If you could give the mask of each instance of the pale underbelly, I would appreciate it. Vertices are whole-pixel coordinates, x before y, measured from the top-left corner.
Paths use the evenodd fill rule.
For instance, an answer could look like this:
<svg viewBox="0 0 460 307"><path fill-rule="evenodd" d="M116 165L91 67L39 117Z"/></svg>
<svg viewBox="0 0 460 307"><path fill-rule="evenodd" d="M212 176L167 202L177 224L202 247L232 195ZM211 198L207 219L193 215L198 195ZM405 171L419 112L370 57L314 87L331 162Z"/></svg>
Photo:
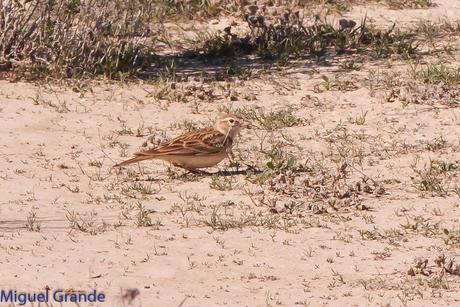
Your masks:
<svg viewBox="0 0 460 307"><path fill-rule="evenodd" d="M214 166L220 162L228 156L225 151L220 153L211 155L203 156L182 156L178 155L163 157L158 157L158 158L183 167L188 168L205 168Z"/></svg>

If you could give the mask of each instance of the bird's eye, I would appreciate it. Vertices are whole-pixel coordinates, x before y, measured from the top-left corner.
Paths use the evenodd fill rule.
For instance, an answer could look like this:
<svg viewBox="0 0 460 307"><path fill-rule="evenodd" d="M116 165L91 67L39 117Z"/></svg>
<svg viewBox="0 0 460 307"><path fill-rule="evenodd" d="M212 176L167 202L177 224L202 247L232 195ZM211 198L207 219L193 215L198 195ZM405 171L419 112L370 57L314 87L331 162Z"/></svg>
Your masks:
<svg viewBox="0 0 460 307"><path fill-rule="evenodd" d="M233 119L229 119L229 123L233 125L235 122L235 120Z"/></svg>

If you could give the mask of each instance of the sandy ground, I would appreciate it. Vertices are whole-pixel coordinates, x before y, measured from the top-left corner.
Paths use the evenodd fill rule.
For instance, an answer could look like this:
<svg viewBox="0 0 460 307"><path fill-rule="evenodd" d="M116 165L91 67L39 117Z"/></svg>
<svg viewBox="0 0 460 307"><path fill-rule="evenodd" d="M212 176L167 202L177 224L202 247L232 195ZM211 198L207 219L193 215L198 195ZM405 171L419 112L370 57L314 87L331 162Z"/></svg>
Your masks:
<svg viewBox="0 0 460 307"><path fill-rule="evenodd" d="M432 101L416 104L386 100L388 88L381 88L387 72L407 72L408 64L400 60L365 64L361 71L341 72L337 66L323 67L299 64L296 68L243 80L202 83L159 84L92 82L71 88L28 83L0 81L0 289L42 290L47 287L87 291L93 289L107 292L110 302L103 306L129 305L140 306L262 306L416 306L460 305L459 276L455 269L460 257L459 190L460 132L460 108ZM192 123L200 127L210 125L220 110L224 107L233 109L288 110L299 120L290 127L244 130L236 146L237 159L242 165L239 172L224 162L209 172L230 171L212 176L194 176L157 161L150 161L118 170L110 170L113 164L127 158L152 133L158 140L181 134ZM313 181L320 176L337 175L346 161L347 166L340 190L358 184L371 186L371 192L352 190L359 204L313 208L313 200L300 198L303 204L290 211L284 192L273 191L244 173L247 164L263 169L268 158L260 152L278 146L283 141L289 153L316 170L294 178ZM460 1L446 1L431 9L397 11L367 9L368 17L390 21L460 17ZM440 180L445 193L424 192L417 189L418 171L426 168L430 160L444 161L453 168ZM350 80L356 85L346 89L329 88L324 91L322 75ZM336 192L326 178L322 188L325 194ZM138 289L140 293L132 302L127 298L129 290ZM449 63L458 67L460 54L456 50ZM350 11L350 16L364 15L363 7ZM264 190L269 201L261 201ZM438 258L446 256L445 264Z"/></svg>

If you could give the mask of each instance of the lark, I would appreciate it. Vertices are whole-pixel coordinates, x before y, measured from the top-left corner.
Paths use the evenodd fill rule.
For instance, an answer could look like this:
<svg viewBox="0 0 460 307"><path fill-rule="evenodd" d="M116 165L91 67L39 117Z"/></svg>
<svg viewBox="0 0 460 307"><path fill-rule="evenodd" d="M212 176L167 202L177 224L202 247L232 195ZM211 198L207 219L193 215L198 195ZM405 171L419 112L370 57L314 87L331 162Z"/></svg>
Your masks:
<svg viewBox="0 0 460 307"><path fill-rule="evenodd" d="M166 161L177 167L183 168L195 173L198 169L211 167L216 165L227 157L232 156L232 146L241 129L250 126L241 117L231 114L221 114L213 127L194 130L179 136L152 149L147 149L134 153L134 157L125 161L118 163L113 167L119 167L146 160L157 159Z"/></svg>

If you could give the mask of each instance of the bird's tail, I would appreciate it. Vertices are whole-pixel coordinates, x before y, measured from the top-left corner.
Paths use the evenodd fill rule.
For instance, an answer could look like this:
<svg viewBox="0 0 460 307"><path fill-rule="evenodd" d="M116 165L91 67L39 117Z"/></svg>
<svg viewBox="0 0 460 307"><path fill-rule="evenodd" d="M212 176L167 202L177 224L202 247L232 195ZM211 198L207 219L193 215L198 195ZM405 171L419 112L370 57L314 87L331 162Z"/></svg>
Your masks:
<svg viewBox="0 0 460 307"><path fill-rule="evenodd" d="M149 155L139 155L132 158L121 162L114 165L113 167L119 167L127 165L138 162L145 160L150 159L153 157Z"/></svg>

